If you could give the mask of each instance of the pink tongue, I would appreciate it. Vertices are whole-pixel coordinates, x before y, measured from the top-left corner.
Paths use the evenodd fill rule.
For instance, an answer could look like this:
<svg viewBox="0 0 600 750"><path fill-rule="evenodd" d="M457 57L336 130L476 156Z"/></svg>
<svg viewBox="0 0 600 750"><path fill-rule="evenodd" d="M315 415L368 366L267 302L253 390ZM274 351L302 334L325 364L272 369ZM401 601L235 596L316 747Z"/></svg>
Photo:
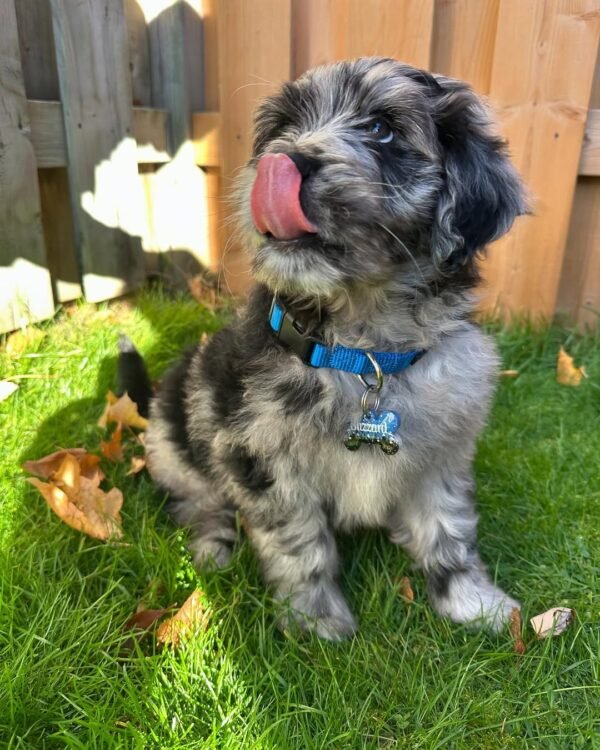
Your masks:
<svg viewBox="0 0 600 750"><path fill-rule="evenodd" d="M304 214L300 202L301 174L290 157L281 153L264 155L258 162L257 173L251 194L251 209L254 223L259 232L264 233L270 232L275 238L285 240L294 239L309 233L316 233L317 229Z"/></svg>

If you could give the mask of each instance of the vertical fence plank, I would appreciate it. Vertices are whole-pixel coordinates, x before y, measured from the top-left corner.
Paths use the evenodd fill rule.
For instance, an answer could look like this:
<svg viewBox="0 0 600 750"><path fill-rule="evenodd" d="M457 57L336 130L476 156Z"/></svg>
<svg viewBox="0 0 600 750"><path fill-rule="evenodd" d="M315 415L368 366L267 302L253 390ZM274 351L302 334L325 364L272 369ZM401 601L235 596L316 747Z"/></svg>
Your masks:
<svg viewBox="0 0 600 750"><path fill-rule="evenodd" d="M200 26L201 20L197 9L191 18L184 15L191 6L181 0L175 0L170 3L163 3L164 10L152 19L148 25L152 76L152 104L170 111L170 125L169 129L171 154L175 154L180 147L190 139L193 86L188 75L188 58L191 48L186 42L186 23L195 23ZM202 84L202 71L200 66L196 83L200 92ZM142 7L148 5L147 0L142 0ZM196 108L200 109L200 103L197 99Z"/></svg>
<svg viewBox="0 0 600 750"><path fill-rule="evenodd" d="M63 302L75 300L82 296L80 271L76 259L76 252L73 228L73 217L70 199L67 169L62 168L46 168L38 171L44 237L48 256L48 264L57 301Z"/></svg>
<svg viewBox="0 0 600 750"><path fill-rule="evenodd" d="M252 113L260 100L275 91L282 81L289 79L291 60L290 33L290 0L220 0L218 6L218 46L220 93L220 106L222 121L222 156L224 187L230 193L235 172L244 164L251 154L252 128ZM226 242L222 261L226 285L234 292L244 291L248 283L247 261L241 247L235 241L230 228L226 228Z"/></svg>
<svg viewBox="0 0 600 750"><path fill-rule="evenodd" d="M600 177L579 177L574 198L566 250L562 269L557 306L558 312L566 312L580 325L600 325ZM600 53L596 65L594 82L589 108L600 109Z"/></svg>
<svg viewBox="0 0 600 750"><path fill-rule="evenodd" d="M204 109L215 112L219 111L218 31L217 0L202 0L202 17L204 61ZM224 244L223 221L224 214L223 203L223 182L220 168L209 167L204 169L206 183L206 200L208 239L208 263L211 270L218 271Z"/></svg>
<svg viewBox="0 0 600 750"><path fill-rule="evenodd" d="M10 330L30 321L50 317L55 311L47 263L40 217L41 212L35 158L29 135L29 122L21 64L15 7L13 0L5 0L0 5L0 331Z"/></svg>
<svg viewBox="0 0 600 750"><path fill-rule="evenodd" d="M484 266L484 274L487 284L485 304L486 309L508 312L526 311L547 317L554 312L582 141L600 32L600 16L596 0L549 0L543 3L501 0L489 97L499 109L503 128L516 164L534 196L534 217L522 217L508 236L492 246Z"/></svg>
<svg viewBox="0 0 600 750"><path fill-rule="evenodd" d="M429 68L434 11L434 0L293 0L294 74L298 75L313 66L342 59L373 55L390 56L422 68Z"/></svg>
<svg viewBox="0 0 600 750"><path fill-rule="evenodd" d="M38 170L43 226L48 265L56 299L61 302L75 299L81 296L80 271L76 255L68 180L65 168ZM19 0L16 7L26 97L31 100L56 101L60 99L59 86L49 0Z"/></svg>
<svg viewBox="0 0 600 750"><path fill-rule="evenodd" d="M129 65L131 74L133 105L148 107L152 106L152 92L150 55L148 31L143 9L137 0L124 0L124 7L128 39Z"/></svg>
<svg viewBox="0 0 600 750"><path fill-rule="evenodd" d="M346 0L335 4L335 19L331 26L334 33L336 58L350 58L368 55L380 55L393 57L420 68L429 68L434 11L434 0Z"/></svg>
<svg viewBox="0 0 600 750"><path fill-rule="evenodd" d="M16 12L24 82L26 94L28 99L51 101L59 100L60 96L52 29L52 20L50 11L49 0L17 0L15 7Z"/></svg>
<svg viewBox="0 0 600 750"><path fill-rule="evenodd" d="M147 255L150 270L161 272L173 281L180 282L197 271L200 265L210 265L207 207L207 188L205 174L195 163L192 135L192 112L203 107L202 17L200 0L164 0L158 4L153 0L137 0L138 8L142 10L147 27L152 106L169 110L169 151L173 160L153 171L145 171L142 177L147 197L148 213L148 234L144 240L145 249L153 251Z"/></svg>
<svg viewBox="0 0 600 750"><path fill-rule="evenodd" d="M436 0L432 50L432 71L465 80L470 83L478 93L487 94L489 90L495 45L499 5L499 0Z"/></svg>
<svg viewBox="0 0 600 750"><path fill-rule="evenodd" d="M340 0L292 0L292 74L294 78L313 67L331 62L334 58L332 24L334 13L334 6Z"/></svg>
<svg viewBox="0 0 600 750"><path fill-rule="evenodd" d="M152 107L152 71L149 32L144 4L135 0L124 0L124 7L128 40L129 64L131 75L133 102L134 106ZM156 169L154 164L138 165L138 178L144 198L142 242L144 251L145 270L148 275L155 275L159 270L159 249L155 243L153 215L154 203L152 189Z"/></svg>
<svg viewBox="0 0 600 750"><path fill-rule="evenodd" d="M81 260L85 296L92 302L119 296L140 284L144 277L143 255L138 237L142 232L143 196L137 174L136 144L131 134L132 98L126 31L122 0L106 0L102 3L86 0L73 3L68 0L51 0L52 14L68 156L68 166L76 239Z"/></svg>

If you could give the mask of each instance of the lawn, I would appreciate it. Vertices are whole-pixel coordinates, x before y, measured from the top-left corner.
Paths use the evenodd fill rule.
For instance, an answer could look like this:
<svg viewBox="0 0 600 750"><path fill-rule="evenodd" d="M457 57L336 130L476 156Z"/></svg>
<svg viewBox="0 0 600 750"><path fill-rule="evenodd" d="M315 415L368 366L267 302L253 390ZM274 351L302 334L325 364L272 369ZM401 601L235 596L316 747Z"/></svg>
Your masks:
<svg viewBox="0 0 600 750"><path fill-rule="evenodd" d="M165 499L146 475L126 476L127 465L106 466L109 481L125 492L123 545L115 546L90 539L61 523L25 479L19 464L62 447L98 448L102 433L96 425L107 390L115 385L115 352L119 330L131 335L147 358L153 378L158 376L185 345L216 329L224 320L186 297L175 300L155 290L128 302L97 308L87 304L62 313L34 341L0 350L0 375L34 376L19 379L20 389L0 406L0 427L4 445L0 475L0 748L263 748L267 750L333 748L600 748L600 603L598 574L600 553L600 334L581 336L561 326L536 330L526 326L494 329L506 367L520 371L519 378L502 378L490 424L480 442L476 465L482 554L504 588L522 601L524 619L555 605L573 606L578 614L574 625L560 637L539 642L526 630L527 653L516 656L509 635L474 634L435 617L427 604L422 577L382 534L362 533L339 540L345 563L343 585L362 626L356 639L340 645L283 636L274 627L272 604L262 585L254 556L243 536L229 568L196 578L185 551L186 532L176 529L162 511ZM151 639L132 644L122 627L141 599L155 607L181 603L197 584L204 590L211 614L208 628L179 651L155 648ZM560 343L586 365L589 377L578 389L559 386L553 379L556 355ZM399 597L395 583L402 574L411 576L416 600L409 606Z"/></svg>

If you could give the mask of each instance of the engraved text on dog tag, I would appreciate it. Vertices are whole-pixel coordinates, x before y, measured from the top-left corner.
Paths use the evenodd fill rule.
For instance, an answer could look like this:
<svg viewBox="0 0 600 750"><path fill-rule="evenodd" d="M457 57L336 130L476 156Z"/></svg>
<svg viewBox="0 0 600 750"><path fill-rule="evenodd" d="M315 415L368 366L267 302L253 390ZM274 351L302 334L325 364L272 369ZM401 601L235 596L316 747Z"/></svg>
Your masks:
<svg viewBox="0 0 600 750"><path fill-rule="evenodd" d="M344 444L349 450L356 451L362 443L379 444L383 452L390 455L396 454L401 444L401 439L395 434L399 428L401 422L399 415L392 411L383 411L379 413L371 410L365 413L359 422L350 425L346 433Z"/></svg>

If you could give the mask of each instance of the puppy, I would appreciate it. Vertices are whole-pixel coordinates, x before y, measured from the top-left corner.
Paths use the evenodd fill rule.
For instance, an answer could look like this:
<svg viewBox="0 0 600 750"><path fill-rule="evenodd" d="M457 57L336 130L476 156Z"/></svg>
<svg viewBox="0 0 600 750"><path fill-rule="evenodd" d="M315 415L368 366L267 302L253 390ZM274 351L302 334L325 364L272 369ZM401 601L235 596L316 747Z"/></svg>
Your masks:
<svg viewBox="0 0 600 750"><path fill-rule="evenodd" d="M313 69L262 103L256 116L254 150L238 187L239 221L257 283L236 321L189 354L168 373L151 405L146 447L152 476L171 495L174 518L193 529L191 548L197 566L228 564L236 536L234 514L240 510L268 583L282 604L281 625L296 625L333 641L352 634L358 625L337 583L339 563L334 534L336 529L385 528L392 543L402 546L424 572L433 609L459 623L480 623L497 631L518 604L491 581L477 552L472 467L476 439L485 424L497 376L498 358L493 342L471 322L479 251L507 231L525 208L522 187L499 138L491 132L488 112L466 84L388 59L366 58Z"/></svg>

